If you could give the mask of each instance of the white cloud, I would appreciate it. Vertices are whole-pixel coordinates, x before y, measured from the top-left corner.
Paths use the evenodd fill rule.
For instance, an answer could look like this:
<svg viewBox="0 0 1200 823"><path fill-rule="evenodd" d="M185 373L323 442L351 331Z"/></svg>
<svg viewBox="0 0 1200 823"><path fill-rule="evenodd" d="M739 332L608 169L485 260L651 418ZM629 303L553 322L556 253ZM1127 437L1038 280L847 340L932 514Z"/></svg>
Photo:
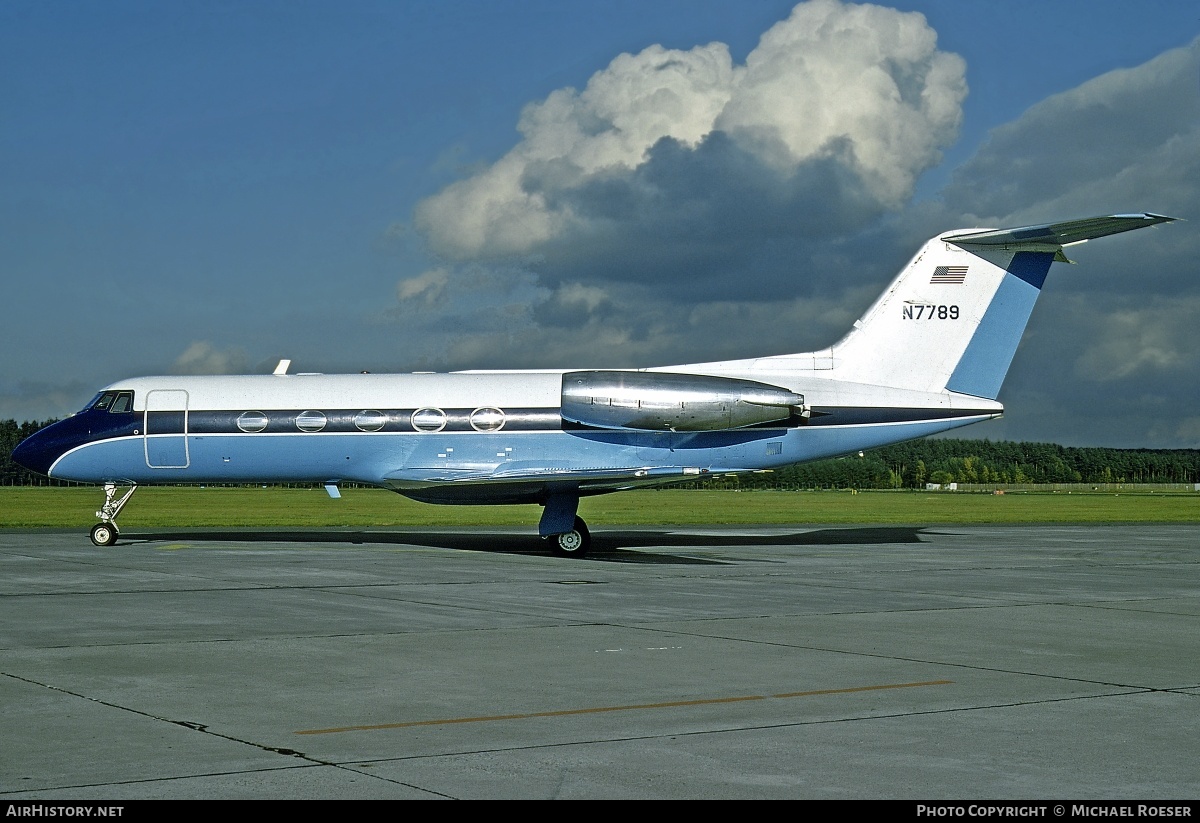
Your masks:
<svg viewBox="0 0 1200 823"><path fill-rule="evenodd" d="M995 129L975 157L957 171L943 195L950 207L967 213L1004 219L1026 215L1036 222L1049 214L1091 215L1113 210L1155 210L1169 213L1193 204L1200 164L1200 38L1187 47L1170 50L1140 66L1108 72L1077 87L1039 102L1018 119Z"/></svg>
<svg viewBox="0 0 1200 823"><path fill-rule="evenodd" d="M730 101L714 126L751 142L758 136L786 147L786 155L774 159L785 170L824 153L842 140L849 146L851 165L879 200L893 207L911 195L915 176L938 161L940 148L957 134L966 91L964 62L959 56L936 50L936 34L921 15L870 5L843 5L832 0L799 4L788 19L769 29L737 75Z"/></svg>
<svg viewBox="0 0 1200 823"><path fill-rule="evenodd" d="M741 185L762 190L747 199L761 208L800 197L814 208L823 193L810 191L842 177L855 182L868 211L899 206L911 193L916 177L939 160L939 151L956 136L966 89L962 59L936 49L936 35L921 15L872 6L845 5L834 0L815 0L798 5L789 17L768 30L742 66L733 66L727 46L717 42L684 51L653 45L636 54L622 54L591 78L582 92L567 87L527 106L520 119L521 142L496 163L418 204L415 223L436 253L453 260L482 260L544 252L544 246L577 236L606 237L614 222L678 224L704 196L703 191L731 175L742 177ZM806 164L831 164L835 172L801 174ZM664 140L684 153L655 157ZM669 160L669 181L654 167ZM699 231L696 224L685 227L685 234ZM833 191L834 201L848 195Z"/></svg>
<svg viewBox="0 0 1200 823"><path fill-rule="evenodd" d="M194 341L175 360L170 371L174 375L234 374L245 373L248 369L248 358L245 352L239 348L231 348L219 351L210 341Z"/></svg>
<svg viewBox="0 0 1200 823"><path fill-rule="evenodd" d="M1078 297L1070 301L1075 307L1075 321L1080 325L1097 331L1075 363L1076 373L1082 378L1104 383L1135 376L1158 376L1194 368L1200 340L1200 330L1195 323L1200 314L1200 296L1170 297L1149 295L1141 298L1119 300L1119 307L1105 311L1098 310L1084 298Z"/></svg>
<svg viewBox="0 0 1200 823"><path fill-rule="evenodd" d="M396 289L397 299L402 303L413 301L419 301L428 306L436 304L444 295L450 276L449 270L443 268L436 268L415 277L406 279L399 282Z"/></svg>

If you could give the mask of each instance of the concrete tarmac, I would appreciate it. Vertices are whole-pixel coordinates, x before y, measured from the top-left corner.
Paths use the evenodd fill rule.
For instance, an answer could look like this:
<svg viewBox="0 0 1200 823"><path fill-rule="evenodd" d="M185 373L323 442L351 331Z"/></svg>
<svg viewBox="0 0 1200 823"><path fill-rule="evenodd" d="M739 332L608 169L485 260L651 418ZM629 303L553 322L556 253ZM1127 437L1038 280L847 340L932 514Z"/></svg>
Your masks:
<svg viewBox="0 0 1200 823"><path fill-rule="evenodd" d="M836 526L608 529L595 524L593 554L584 560L554 558L536 536L515 530L211 531L125 533L115 548L95 548L84 533L2 532L0 541L0 800L493 798L1186 800L1200 798L1200 526Z"/></svg>

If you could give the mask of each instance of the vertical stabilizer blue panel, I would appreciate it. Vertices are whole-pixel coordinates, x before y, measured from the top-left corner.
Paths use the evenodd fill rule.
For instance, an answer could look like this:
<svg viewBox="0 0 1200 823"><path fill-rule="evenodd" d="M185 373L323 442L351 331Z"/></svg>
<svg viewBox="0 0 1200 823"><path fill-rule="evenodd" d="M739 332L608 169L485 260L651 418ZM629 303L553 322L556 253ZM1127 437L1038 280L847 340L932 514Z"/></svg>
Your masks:
<svg viewBox="0 0 1200 823"><path fill-rule="evenodd" d="M996 400L1054 257L1052 252L1017 252L1010 264L998 290L946 386L950 391Z"/></svg>

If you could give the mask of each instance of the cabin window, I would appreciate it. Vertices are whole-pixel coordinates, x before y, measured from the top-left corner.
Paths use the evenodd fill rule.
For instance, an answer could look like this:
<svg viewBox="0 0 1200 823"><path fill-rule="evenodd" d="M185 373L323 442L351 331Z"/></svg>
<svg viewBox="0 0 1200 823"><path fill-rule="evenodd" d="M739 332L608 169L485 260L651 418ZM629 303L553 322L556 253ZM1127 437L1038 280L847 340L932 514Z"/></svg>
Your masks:
<svg viewBox="0 0 1200 823"><path fill-rule="evenodd" d="M325 427L327 420L326 416L322 412L309 410L300 413L296 419L296 427L302 431L309 432L319 432Z"/></svg>
<svg viewBox="0 0 1200 823"><path fill-rule="evenodd" d="M476 431L485 432L493 432L498 431L505 425L505 416L502 410L492 407L481 407L472 412L470 416L470 424Z"/></svg>
<svg viewBox="0 0 1200 823"><path fill-rule="evenodd" d="M431 433L440 431L447 425L447 418L445 412L440 409L427 407L415 411L411 417L411 423L414 429L420 432L427 432Z"/></svg>
<svg viewBox="0 0 1200 823"><path fill-rule="evenodd" d="M388 421L388 416L380 411L372 410L364 410L355 416L354 420L354 424L360 431L367 432L377 432L384 428Z"/></svg>
<svg viewBox="0 0 1200 823"><path fill-rule="evenodd" d="M263 431L267 426L269 421L267 416L263 413L259 411L247 411L239 416L236 422L239 429L244 432L249 433L255 433Z"/></svg>

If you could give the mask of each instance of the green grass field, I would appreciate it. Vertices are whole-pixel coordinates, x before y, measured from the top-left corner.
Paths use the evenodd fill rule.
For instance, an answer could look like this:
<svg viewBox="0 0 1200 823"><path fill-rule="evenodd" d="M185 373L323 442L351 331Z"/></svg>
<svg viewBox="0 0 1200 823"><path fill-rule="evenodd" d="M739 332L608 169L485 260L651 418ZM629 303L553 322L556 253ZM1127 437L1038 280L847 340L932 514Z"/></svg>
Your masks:
<svg viewBox="0 0 1200 823"><path fill-rule="evenodd" d="M625 492L582 500L579 512L592 527L646 525L858 523L866 524L1075 523L1200 523L1200 494L1151 492L1089 493L937 493L913 491L815 492L686 490L663 489ZM369 527L536 526L541 510L538 506L437 506L414 502L393 493L370 489L343 489L341 500L330 499L322 489L169 487L141 487L117 520L123 529L211 527ZM0 487L0 528L90 528L104 496L99 488Z"/></svg>

